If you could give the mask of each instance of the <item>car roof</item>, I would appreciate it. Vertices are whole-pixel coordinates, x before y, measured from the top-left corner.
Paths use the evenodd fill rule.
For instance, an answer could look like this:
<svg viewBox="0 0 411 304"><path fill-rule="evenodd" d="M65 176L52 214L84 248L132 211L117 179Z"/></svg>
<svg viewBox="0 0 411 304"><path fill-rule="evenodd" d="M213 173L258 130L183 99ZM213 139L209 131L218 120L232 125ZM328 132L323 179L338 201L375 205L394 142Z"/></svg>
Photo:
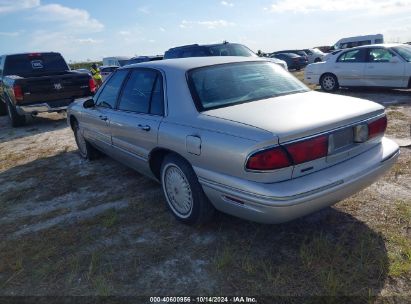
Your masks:
<svg viewBox="0 0 411 304"><path fill-rule="evenodd" d="M274 55L281 55L279 54L285 55L291 57L301 57L300 55L293 53L286 52L282 53L277 53Z"/></svg>
<svg viewBox="0 0 411 304"><path fill-rule="evenodd" d="M223 64L230 63L234 63L263 61L270 62L269 60L263 58L255 57L226 56L209 56L207 57L193 57L173 59L168 59L157 61L144 62L142 63L127 65L125 68L142 67L162 69L171 69L185 71L201 67Z"/></svg>
<svg viewBox="0 0 411 304"><path fill-rule="evenodd" d="M218 46L225 45L242 45L238 43L234 43L224 42L222 43L210 44L206 44L202 45L196 44L186 45L174 47L169 49L168 51L171 51L183 49L195 48L208 47Z"/></svg>
<svg viewBox="0 0 411 304"><path fill-rule="evenodd" d="M342 51L351 50L366 48L373 47L384 47L389 48L404 45L400 43L387 43L385 44L378 44L364 45L350 48L342 49Z"/></svg>

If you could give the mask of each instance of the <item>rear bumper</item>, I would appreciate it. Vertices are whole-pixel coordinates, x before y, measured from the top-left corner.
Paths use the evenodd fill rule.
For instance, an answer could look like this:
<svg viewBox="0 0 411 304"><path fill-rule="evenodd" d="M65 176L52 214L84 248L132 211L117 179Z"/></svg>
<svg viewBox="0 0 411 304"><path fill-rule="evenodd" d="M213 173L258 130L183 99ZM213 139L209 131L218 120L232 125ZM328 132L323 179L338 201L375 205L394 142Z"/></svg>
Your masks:
<svg viewBox="0 0 411 304"><path fill-rule="evenodd" d="M311 72L307 72L307 69L304 76L304 81L307 83L311 84L315 84L318 85L320 80L320 75L314 74Z"/></svg>
<svg viewBox="0 0 411 304"><path fill-rule="evenodd" d="M207 196L217 209L226 213L249 220L264 223L279 223L289 221L316 211L331 205L359 191L373 183L383 174L388 171L396 161L399 155L399 146L392 141L384 138L380 144L364 153L344 162L314 173L294 179L278 183L266 184L248 181L200 169L194 168Z"/></svg>
<svg viewBox="0 0 411 304"><path fill-rule="evenodd" d="M72 101L71 101L64 104L59 104L59 105L55 107L51 106L47 103L43 103L30 105L17 105L16 108L17 113L21 115L28 115L47 112L54 112L66 110L68 106Z"/></svg>

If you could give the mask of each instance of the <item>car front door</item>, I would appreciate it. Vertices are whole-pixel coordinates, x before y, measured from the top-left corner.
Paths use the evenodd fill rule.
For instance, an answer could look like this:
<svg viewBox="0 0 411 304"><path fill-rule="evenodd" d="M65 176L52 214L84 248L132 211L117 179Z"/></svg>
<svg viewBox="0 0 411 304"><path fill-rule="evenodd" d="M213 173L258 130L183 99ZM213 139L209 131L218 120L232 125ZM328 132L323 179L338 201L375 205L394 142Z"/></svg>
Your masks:
<svg viewBox="0 0 411 304"><path fill-rule="evenodd" d="M367 86L388 87L406 87L408 84L408 77L405 77L405 65L402 59L398 56L388 49L379 47L367 48L367 62L365 70L364 79Z"/></svg>
<svg viewBox="0 0 411 304"><path fill-rule="evenodd" d="M364 84L363 79L366 62L365 61L365 49L356 49L343 52L339 55L336 61L332 67L332 72L337 76L339 84L342 86L363 86Z"/></svg>
<svg viewBox="0 0 411 304"><path fill-rule="evenodd" d="M95 97L95 107L86 109L83 113L82 120L82 126L84 130L84 137L91 142L108 153L110 152L112 144L110 126L110 120L114 110L122 85L130 70L118 70L101 89Z"/></svg>
<svg viewBox="0 0 411 304"><path fill-rule="evenodd" d="M114 151L120 161L124 162L143 173L150 174L150 169L148 161L150 152L157 146L158 129L163 118L164 110L164 101L163 78L160 72L152 69L142 68L138 68L132 70L119 99L117 109L111 118L110 125L112 133L112 140Z"/></svg>

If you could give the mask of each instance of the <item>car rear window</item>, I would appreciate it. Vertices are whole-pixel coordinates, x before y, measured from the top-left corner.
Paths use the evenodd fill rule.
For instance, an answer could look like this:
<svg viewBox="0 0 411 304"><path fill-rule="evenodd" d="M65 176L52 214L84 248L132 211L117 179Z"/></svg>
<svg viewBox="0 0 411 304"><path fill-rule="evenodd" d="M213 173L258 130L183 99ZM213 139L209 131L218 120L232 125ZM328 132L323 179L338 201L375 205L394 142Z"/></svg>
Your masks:
<svg viewBox="0 0 411 304"><path fill-rule="evenodd" d="M411 47L409 46L407 46L403 45L405 46L400 46L392 48L402 57L402 58L408 62L411 62Z"/></svg>
<svg viewBox="0 0 411 304"><path fill-rule="evenodd" d="M59 53L38 53L34 54L27 54L11 55L6 57L5 67L4 71L6 75L18 75L23 77L27 77L32 75L36 75L49 74L67 71L69 68L67 64L63 58Z"/></svg>
<svg viewBox="0 0 411 304"><path fill-rule="evenodd" d="M308 88L278 65L270 62L248 62L246 63L234 63L198 68L188 72L188 81L191 93L199 111L218 108L284 95L308 91Z"/></svg>

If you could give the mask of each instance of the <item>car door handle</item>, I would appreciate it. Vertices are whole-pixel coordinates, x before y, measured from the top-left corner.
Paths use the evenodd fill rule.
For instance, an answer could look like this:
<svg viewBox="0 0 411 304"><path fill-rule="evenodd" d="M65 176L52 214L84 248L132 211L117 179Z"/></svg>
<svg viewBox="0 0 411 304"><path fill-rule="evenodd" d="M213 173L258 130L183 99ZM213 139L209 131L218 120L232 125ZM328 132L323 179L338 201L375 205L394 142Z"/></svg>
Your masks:
<svg viewBox="0 0 411 304"><path fill-rule="evenodd" d="M151 127L148 125L143 125L139 124L138 126L141 130L146 131L147 131L147 132L151 130Z"/></svg>
<svg viewBox="0 0 411 304"><path fill-rule="evenodd" d="M104 121L107 121L108 120L107 116L101 115L100 114L99 118Z"/></svg>

